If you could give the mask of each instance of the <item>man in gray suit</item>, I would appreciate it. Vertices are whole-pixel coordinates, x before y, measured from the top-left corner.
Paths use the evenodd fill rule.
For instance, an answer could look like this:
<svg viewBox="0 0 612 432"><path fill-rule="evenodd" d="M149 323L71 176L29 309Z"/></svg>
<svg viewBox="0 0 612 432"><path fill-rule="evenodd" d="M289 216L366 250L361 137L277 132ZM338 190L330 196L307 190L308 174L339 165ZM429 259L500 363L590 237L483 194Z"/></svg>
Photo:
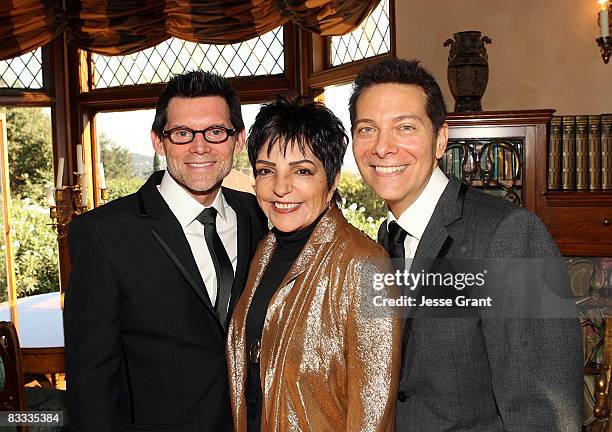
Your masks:
<svg viewBox="0 0 612 432"><path fill-rule="evenodd" d="M352 127L354 156L364 180L388 205L389 216L379 229L379 240L394 258L412 258L416 261L439 258L488 259L559 258L558 249L542 222L533 214L525 209L467 186L454 178L448 179L437 165L447 146L448 127L445 122L446 110L440 89L434 78L415 61L389 59L367 67L357 76L349 105ZM492 318L484 316L429 318L416 308L416 312L405 321L402 374L398 394L396 430L421 432L432 431L564 431L580 431L582 404L582 361L579 322L576 318ZM525 297L531 290L531 283L518 283L512 286L512 295ZM529 271L513 280L530 280ZM569 288L564 284L562 294L569 296Z"/></svg>

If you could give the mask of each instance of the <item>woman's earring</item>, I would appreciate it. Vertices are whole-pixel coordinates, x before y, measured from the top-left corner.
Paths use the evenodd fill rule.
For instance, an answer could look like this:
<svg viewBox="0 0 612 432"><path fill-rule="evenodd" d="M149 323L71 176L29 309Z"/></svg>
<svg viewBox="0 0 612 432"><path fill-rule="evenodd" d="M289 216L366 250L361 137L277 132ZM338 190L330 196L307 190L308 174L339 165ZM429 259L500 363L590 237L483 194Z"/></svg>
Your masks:
<svg viewBox="0 0 612 432"><path fill-rule="evenodd" d="M328 201L328 205L327 206L330 211L332 207L331 201L332 200Z"/></svg>

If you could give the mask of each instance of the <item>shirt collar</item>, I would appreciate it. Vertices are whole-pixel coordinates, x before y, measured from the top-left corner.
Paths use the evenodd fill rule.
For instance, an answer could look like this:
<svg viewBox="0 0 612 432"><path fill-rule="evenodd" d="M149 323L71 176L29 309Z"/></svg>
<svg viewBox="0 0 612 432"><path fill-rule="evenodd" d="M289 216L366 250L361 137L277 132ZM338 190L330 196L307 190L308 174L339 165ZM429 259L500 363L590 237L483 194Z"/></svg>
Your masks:
<svg viewBox="0 0 612 432"><path fill-rule="evenodd" d="M183 229L190 225L205 207L194 198L182 187L177 182L166 170L159 186L159 191L177 219ZM217 212L219 217L226 222L226 208L227 204L223 195L219 189L210 207L214 207Z"/></svg>
<svg viewBox="0 0 612 432"><path fill-rule="evenodd" d="M388 214L387 224L394 220L413 237L420 240L429 222L439 200L446 187L449 180L439 167L436 167L432 173L427 184L421 193L413 203L400 215L399 219L395 218L390 210Z"/></svg>

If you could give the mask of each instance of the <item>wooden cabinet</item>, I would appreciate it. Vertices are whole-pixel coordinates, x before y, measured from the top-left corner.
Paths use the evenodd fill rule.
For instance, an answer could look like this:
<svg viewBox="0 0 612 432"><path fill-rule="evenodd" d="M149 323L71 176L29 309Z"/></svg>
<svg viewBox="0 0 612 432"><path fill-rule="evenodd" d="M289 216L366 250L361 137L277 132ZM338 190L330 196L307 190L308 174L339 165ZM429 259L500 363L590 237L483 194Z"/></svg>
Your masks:
<svg viewBox="0 0 612 432"><path fill-rule="evenodd" d="M544 193L544 214L543 219L560 248L562 254L573 256L612 256L612 193L604 192L551 192Z"/></svg>
<svg viewBox="0 0 612 432"><path fill-rule="evenodd" d="M575 192L547 191L548 154L547 145L547 129L553 114L553 110L464 113L452 113L448 115L449 133L449 149L447 153L455 151L460 159L458 165L453 155L444 157L440 164L447 173L456 175L472 185L512 199L507 190L512 189L519 198L519 203L535 213L542 219L555 239L563 255L578 256L612 256L612 192ZM505 153L511 155L513 176L508 176L508 170L500 171L496 165L507 165Z"/></svg>

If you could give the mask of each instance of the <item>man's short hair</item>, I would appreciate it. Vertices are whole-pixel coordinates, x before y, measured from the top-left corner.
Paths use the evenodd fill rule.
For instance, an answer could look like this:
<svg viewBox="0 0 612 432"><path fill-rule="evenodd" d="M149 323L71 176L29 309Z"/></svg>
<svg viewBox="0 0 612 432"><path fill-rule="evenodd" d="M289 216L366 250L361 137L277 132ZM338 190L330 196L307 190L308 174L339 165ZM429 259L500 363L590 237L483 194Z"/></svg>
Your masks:
<svg viewBox="0 0 612 432"><path fill-rule="evenodd" d="M290 101L280 97L277 101L262 106L254 122L249 131L247 145L249 160L253 168L253 172L256 177L255 163L260 151L265 145L269 144L267 151L269 155L274 146L278 145L285 155L288 145L296 145L303 154L308 147L322 163L325 170L328 187L331 188L337 175L340 171L348 144L348 137L341 121L327 108L323 104L300 98Z"/></svg>
<svg viewBox="0 0 612 432"><path fill-rule="evenodd" d="M156 111L154 120L152 126L152 130L161 140L163 131L167 122L167 109L171 99L176 97L193 98L197 97L220 96L225 100L228 106L230 115L230 121L237 132L241 132L244 128L239 97L235 91L224 77L216 74L199 70L173 76L168 82L166 86L160 95L156 104Z"/></svg>
<svg viewBox="0 0 612 432"><path fill-rule="evenodd" d="M351 124L351 132L354 131L356 119L356 108L357 102L363 91L376 84L403 84L414 85L422 88L426 96L426 104L425 108L427 115L433 126L434 136L445 122L447 112L441 90L434 77L424 68L419 65L419 61L391 58L367 66L357 75L349 102L349 109Z"/></svg>

